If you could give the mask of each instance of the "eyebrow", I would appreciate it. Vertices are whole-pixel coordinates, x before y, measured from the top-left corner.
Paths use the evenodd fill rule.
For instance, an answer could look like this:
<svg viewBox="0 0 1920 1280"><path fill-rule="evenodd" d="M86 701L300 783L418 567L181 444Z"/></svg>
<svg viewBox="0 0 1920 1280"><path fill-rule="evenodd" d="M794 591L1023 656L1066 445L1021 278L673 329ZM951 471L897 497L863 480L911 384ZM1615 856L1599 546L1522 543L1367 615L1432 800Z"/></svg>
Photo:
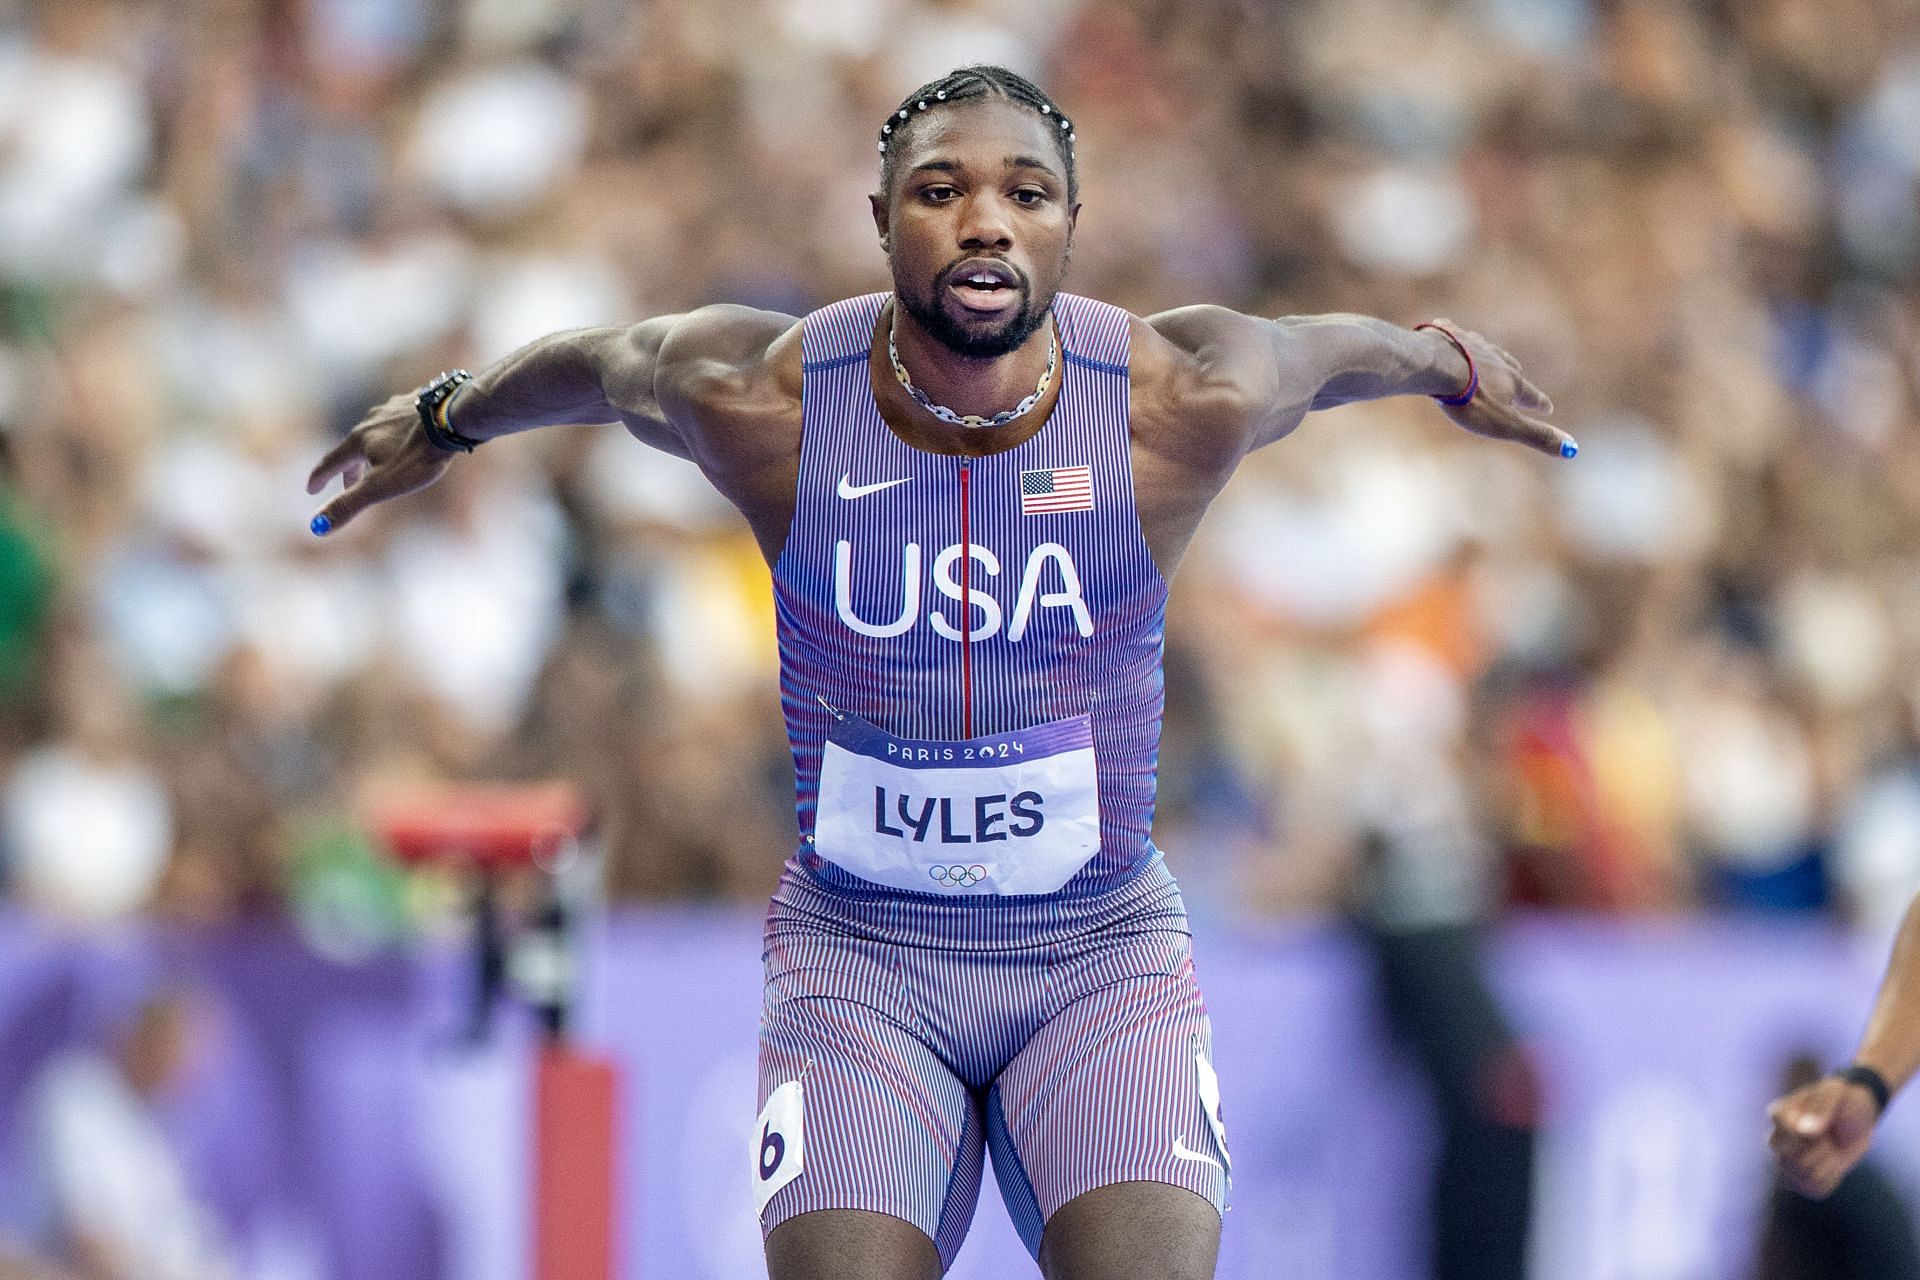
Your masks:
<svg viewBox="0 0 1920 1280"><path fill-rule="evenodd" d="M1030 156L1018 155L1007 157L1003 162L1006 168L1027 168L1038 169L1057 176L1058 172L1053 165L1044 160Z"/></svg>

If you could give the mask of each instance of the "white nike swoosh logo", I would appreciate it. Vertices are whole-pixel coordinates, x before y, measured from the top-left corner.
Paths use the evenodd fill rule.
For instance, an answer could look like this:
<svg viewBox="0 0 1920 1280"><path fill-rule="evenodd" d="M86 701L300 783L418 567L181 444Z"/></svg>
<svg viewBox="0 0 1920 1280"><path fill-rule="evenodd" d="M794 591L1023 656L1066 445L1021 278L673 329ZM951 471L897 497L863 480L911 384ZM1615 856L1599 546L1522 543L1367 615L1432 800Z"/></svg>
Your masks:
<svg viewBox="0 0 1920 1280"><path fill-rule="evenodd" d="M1173 1142L1172 1149L1173 1155L1178 1158L1191 1161L1201 1161L1212 1164L1217 1168L1223 1168L1218 1160L1209 1155L1194 1151L1186 1146L1182 1137L1176 1136Z"/></svg>
<svg viewBox="0 0 1920 1280"><path fill-rule="evenodd" d="M908 482L912 477L907 477L858 486L851 484L850 472L843 474L839 481L836 492L841 499L852 500Z"/></svg>

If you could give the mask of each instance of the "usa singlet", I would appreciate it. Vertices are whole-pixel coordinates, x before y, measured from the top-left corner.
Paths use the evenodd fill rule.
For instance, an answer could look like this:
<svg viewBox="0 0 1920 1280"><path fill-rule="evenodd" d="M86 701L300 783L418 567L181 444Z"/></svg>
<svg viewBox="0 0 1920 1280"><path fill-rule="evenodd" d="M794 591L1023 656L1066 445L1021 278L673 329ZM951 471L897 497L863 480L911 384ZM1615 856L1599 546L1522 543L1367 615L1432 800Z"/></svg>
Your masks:
<svg viewBox="0 0 1920 1280"><path fill-rule="evenodd" d="M889 295L875 294L831 305L805 320L804 424L795 517L774 573L785 716L796 766L802 866L830 887L883 888L980 902L1023 894L1093 895L1130 879L1155 855L1149 842L1163 687L1161 664L1166 584L1150 557L1135 508L1128 433L1128 314L1074 295L1056 297L1064 386L1046 425L1018 447L981 459L939 455L908 446L884 424L872 394L867 363L874 325Z"/></svg>
<svg viewBox="0 0 1920 1280"><path fill-rule="evenodd" d="M1179 889L1149 839L1163 692L1161 661L1166 584L1149 556L1134 501L1129 448L1129 316L1083 297L1055 298L1063 388L1047 421L1027 442L987 458L945 457L906 445L880 418L869 376L870 345L886 294L833 304L805 318L803 435L794 520L774 571L784 709L796 766L801 842L769 907L752 1180L763 1232L811 1211L858 1208L913 1222L951 1265L971 1222L988 1154L1013 1224L1037 1258L1048 1219L1076 1196L1119 1182L1168 1182L1224 1207L1230 1166L1208 1026Z"/></svg>

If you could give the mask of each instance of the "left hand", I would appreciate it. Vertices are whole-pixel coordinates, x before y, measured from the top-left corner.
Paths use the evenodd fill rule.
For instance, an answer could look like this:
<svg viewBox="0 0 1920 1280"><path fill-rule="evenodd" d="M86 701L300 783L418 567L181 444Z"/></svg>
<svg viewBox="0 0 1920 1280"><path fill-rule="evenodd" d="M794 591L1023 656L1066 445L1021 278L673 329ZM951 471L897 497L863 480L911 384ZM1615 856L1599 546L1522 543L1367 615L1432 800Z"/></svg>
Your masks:
<svg viewBox="0 0 1920 1280"><path fill-rule="evenodd" d="M1509 353L1480 334L1441 318L1432 322L1450 332L1464 344L1471 355L1480 378L1477 393L1466 406L1440 406L1454 423L1480 436L1519 443L1556 457L1571 457L1577 447L1567 432L1528 414L1553 412L1550 399L1523 376L1520 363Z"/></svg>

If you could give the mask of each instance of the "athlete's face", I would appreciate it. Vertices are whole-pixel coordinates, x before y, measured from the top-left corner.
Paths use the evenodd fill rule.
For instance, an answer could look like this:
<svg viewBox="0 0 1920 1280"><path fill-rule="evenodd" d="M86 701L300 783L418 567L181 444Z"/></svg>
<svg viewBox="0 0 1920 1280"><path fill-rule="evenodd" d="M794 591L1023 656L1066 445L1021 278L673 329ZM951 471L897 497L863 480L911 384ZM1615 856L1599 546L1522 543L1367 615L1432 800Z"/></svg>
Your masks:
<svg viewBox="0 0 1920 1280"><path fill-rule="evenodd" d="M1049 120L1024 106L993 98L936 108L912 126L896 159L895 189L872 196L874 217L890 261L896 296L905 312L954 352L979 359L1000 356L1020 347L1043 323L1066 270L1078 205L1068 204L1066 178L1055 140L1047 132Z"/></svg>

